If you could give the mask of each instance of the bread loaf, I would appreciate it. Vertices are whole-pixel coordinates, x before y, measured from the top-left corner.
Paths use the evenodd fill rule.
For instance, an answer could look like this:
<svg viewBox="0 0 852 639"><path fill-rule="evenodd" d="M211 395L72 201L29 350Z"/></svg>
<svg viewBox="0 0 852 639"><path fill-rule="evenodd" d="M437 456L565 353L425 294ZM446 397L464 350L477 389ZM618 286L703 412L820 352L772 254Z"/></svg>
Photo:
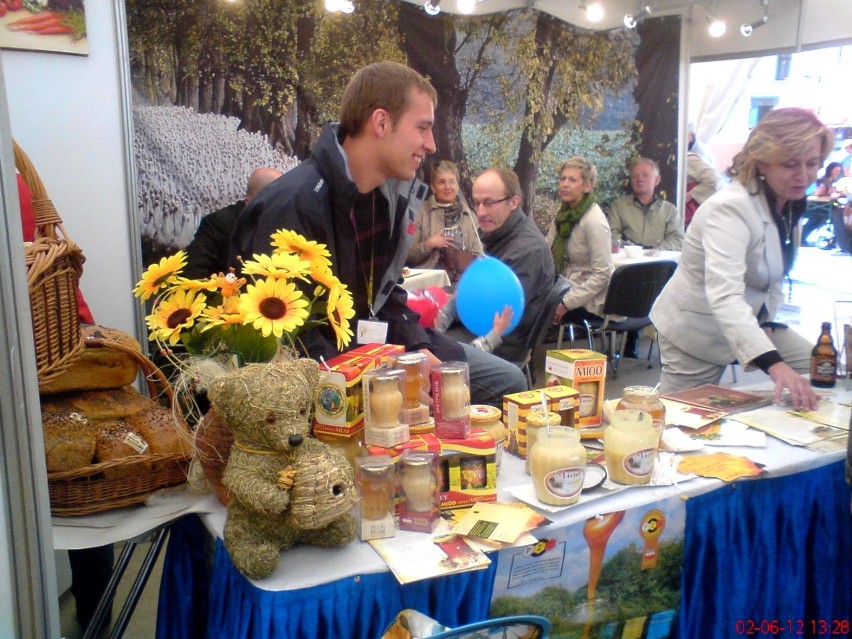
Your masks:
<svg viewBox="0 0 852 639"><path fill-rule="evenodd" d="M147 409L126 417L127 423L144 437L150 446L150 451L155 454L191 453L192 434L186 422L170 409L155 404Z"/></svg>
<svg viewBox="0 0 852 639"><path fill-rule="evenodd" d="M123 419L101 421L94 424L96 431L96 447L95 462L102 462L137 455L151 455L150 445L144 437ZM126 476L130 473L149 472L153 468L153 464L143 465L134 464L131 468L118 467L105 470L104 475L109 478Z"/></svg>
<svg viewBox="0 0 852 639"><path fill-rule="evenodd" d="M82 416L73 413L65 414L58 412L44 413L42 418L47 471L52 472L70 471L90 465L95 455L96 439L89 424Z"/></svg>
<svg viewBox="0 0 852 639"><path fill-rule="evenodd" d="M94 390L115 389L131 384L135 381L138 371L138 364L131 355L107 348L86 348L65 372L53 381L40 385L39 390L42 395L50 395L64 392ZM114 341L141 353L141 348L137 340L131 335L117 329L94 325L84 325L81 327L84 339L91 337Z"/></svg>
<svg viewBox="0 0 852 639"><path fill-rule="evenodd" d="M82 392L62 397L90 421L96 420L115 419L126 417L145 410L158 404L151 399L142 395L133 386L127 386L120 389Z"/></svg>

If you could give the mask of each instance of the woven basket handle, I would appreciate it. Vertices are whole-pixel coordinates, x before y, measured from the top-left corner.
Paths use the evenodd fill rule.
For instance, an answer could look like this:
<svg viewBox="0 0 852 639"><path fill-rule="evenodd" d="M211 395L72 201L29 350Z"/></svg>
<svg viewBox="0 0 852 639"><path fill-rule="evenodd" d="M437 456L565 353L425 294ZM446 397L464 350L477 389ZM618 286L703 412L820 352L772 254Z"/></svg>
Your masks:
<svg viewBox="0 0 852 639"><path fill-rule="evenodd" d="M13 147L16 167L28 185L32 194L32 203L35 222L35 237L56 240L64 239L76 252L80 250L70 239L62 224L62 221L55 207L49 197L41 179L30 159L17 143L13 139Z"/></svg>

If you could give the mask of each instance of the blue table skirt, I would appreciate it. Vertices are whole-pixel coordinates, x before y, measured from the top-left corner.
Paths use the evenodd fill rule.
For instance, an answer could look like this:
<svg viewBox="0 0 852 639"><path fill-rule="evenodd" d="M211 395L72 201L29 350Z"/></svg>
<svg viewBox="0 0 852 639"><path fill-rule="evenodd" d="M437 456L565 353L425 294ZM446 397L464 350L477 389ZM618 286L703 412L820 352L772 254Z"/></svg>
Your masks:
<svg viewBox="0 0 852 639"><path fill-rule="evenodd" d="M197 637L256 639L305 639L331 637L358 639L377 639L401 609L414 608L450 627L487 619L497 564L497 553L492 553L492 565L487 569L403 585L389 572L356 576L305 589L275 592L257 589L234 568L221 540L217 540L212 579L198 553L203 526L195 515L181 519L173 528L163 570L158 611L157 639Z"/></svg>
<svg viewBox="0 0 852 639"><path fill-rule="evenodd" d="M850 636L849 624L852 620L852 516L850 512L851 489L844 481L842 461L812 470L777 478L735 482L709 493L688 499L687 503L681 609L679 615L679 636L684 639L733 637L796 636L812 637ZM781 633L771 633L773 620L777 622ZM819 629L822 622L827 622L827 629Z"/></svg>

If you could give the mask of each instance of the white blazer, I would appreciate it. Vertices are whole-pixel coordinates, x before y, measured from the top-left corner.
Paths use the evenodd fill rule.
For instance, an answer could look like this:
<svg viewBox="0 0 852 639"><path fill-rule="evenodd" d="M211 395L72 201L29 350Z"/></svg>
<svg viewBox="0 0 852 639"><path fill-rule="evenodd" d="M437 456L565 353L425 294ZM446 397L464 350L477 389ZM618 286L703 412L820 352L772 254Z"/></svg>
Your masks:
<svg viewBox="0 0 852 639"><path fill-rule="evenodd" d="M724 366L736 360L744 364L775 348L758 324L757 316L763 306L767 309L767 320L772 320L782 299L783 263L778 231L763 193L751 196L741 183L735 180L707 200L698 210L686 234L677 270L655 303L650 317L658 331L683 351L700 360Z"/></svg>

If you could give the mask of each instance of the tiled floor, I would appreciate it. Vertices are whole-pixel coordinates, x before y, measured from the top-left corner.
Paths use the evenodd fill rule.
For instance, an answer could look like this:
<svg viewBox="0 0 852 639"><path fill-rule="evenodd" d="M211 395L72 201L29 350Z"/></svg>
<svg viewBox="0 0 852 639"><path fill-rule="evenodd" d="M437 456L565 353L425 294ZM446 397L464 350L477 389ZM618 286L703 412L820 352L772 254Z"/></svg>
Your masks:
<svg viewBox="0 0 852 639"><path fill-rule="evenodd" d="M793 283L788 295L789 307L785 309L784 320L810 340L816 341L822 321L836 323L835 316L836 302L845 300L851 303L842 307L843 312L839 317L852 325L852 258L848 255L839 255L813 248L805 248L800 251L798 262L792 274ZM124 636L127 639L152 639L155 635L157 599L163 557L162 553ZM655 385L659 380L659 359L655 348L650 369L646 360L625 359L620 365L616 379L607 378L606 398L620 397L622 389L629 385ZM74 601L69 591L60 600L62 631L65 639L76 639L83 634L74 619ZM731 369L727 369L721 382L726 385L746 385L766 380L766 376L759 371L746 373L739 366L736 372L737 382L733 381ZM134 574L149 546L143 543L137 549L124 581L129 581L128 576ZM555 344L546 344L537 355L535 363L538 379L543 379L545 348L555 348ZM640 342L640 354L647 355L649 340L644 334ZM122 602L129 585L123 583L119 590L119 597ZM118 606L114 607L114 616L118 615Z"/></svg>

